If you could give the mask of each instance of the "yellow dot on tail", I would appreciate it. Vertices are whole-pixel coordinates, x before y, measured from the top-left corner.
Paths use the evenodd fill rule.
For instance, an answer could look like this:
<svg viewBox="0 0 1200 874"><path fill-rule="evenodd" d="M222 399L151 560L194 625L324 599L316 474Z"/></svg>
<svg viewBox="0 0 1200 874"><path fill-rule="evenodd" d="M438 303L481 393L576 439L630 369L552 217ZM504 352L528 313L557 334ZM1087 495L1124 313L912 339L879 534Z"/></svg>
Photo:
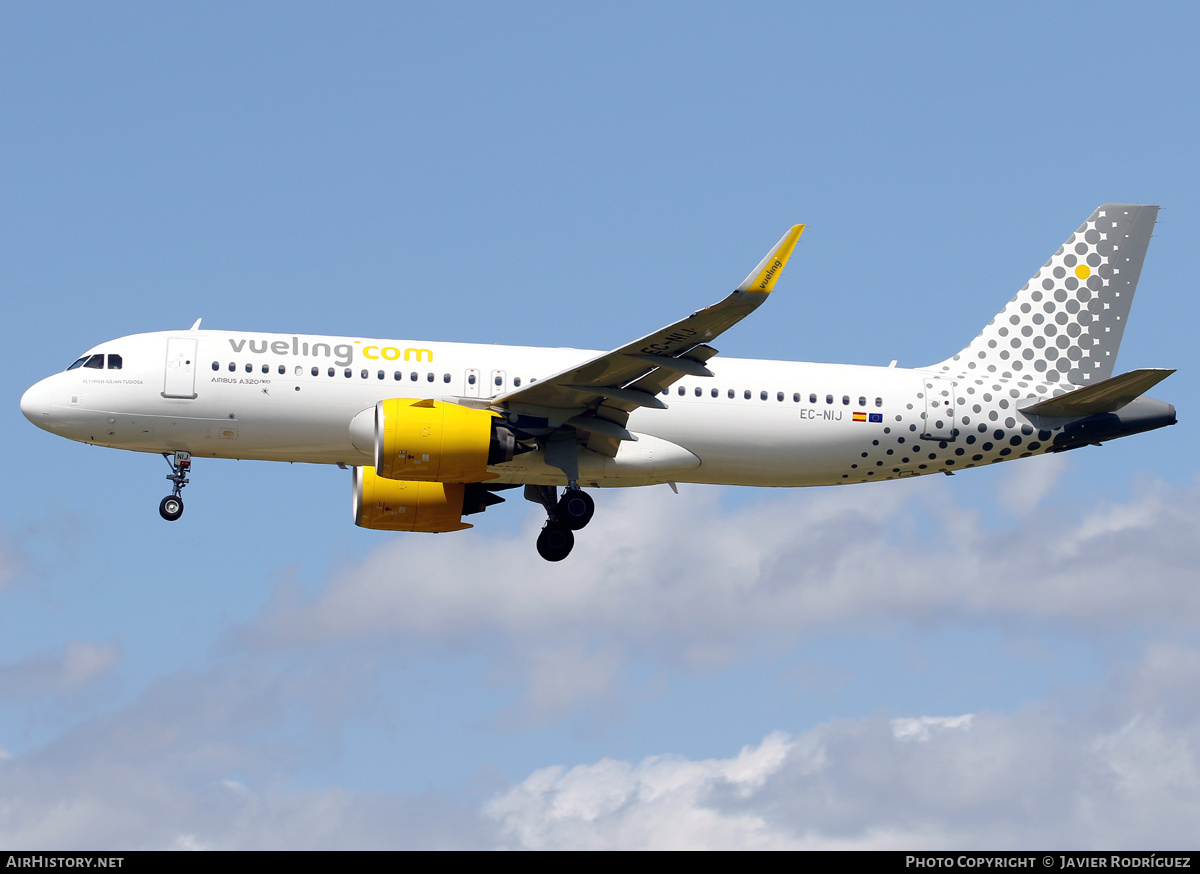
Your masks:
<svg viewBox="0 0 1200 874"><path fill-rule="evenodd" d="M1081 280L1085 280L1089 277L1091 272L1089 267L1085 264L1080 264L1076 267L1075 272L1076 276Z"/></svg>

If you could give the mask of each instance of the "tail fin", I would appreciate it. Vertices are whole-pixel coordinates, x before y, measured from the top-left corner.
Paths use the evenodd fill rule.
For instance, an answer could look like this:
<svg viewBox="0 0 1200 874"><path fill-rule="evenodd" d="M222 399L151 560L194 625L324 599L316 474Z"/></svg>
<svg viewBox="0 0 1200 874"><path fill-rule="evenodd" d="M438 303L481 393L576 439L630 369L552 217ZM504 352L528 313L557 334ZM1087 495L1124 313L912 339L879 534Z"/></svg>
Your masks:
<svg viewBox="0 0 1200 874"><path fill-rule="evenodd" d="M1109 203L1099 207L964 350L930 369L966 376L987 376L1088 385L1111 377L1143 262L1158 212L1158 206Z"/></svg>

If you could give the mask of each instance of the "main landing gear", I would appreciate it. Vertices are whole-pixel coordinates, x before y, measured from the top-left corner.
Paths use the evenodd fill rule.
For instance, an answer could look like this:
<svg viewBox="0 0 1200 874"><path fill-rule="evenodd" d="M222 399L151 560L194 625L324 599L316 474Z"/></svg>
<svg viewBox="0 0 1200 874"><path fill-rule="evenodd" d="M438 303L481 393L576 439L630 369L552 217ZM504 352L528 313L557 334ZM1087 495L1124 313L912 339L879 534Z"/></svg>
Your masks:
<svg viewBox="0 0 1200 874"><path fill-rule="evenodd" d="M167 521L174 521L180 518L185 508L181 496L181 491L189 482L187 475L190 470L191 464L190 452L177 451L172 455L168 453L161 453L172 469L172 473L165 477L173 483L173 489L172 494L162 499L159 508L160 515Z"/></svg>
<svg viewBox="0 0 1200 874"><path fill-rule="evenodd" d="M537 551L545 560L555 562L566 558L574 547L574 531L584 528L591 520L595 510L594 502L590 495L581 490L576 483L571 483L559 499L557 487L526 485L525 490L525 499L542 504L546 509L548 518L537 540Z"/></svg>

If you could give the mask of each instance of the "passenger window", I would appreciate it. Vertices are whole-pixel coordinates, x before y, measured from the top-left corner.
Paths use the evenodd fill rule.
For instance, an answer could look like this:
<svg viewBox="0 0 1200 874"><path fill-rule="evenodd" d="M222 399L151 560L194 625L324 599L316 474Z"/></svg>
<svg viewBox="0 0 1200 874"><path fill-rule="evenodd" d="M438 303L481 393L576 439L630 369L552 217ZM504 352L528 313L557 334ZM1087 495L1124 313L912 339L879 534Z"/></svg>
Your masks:
<svg viewBox="0 0 1200 874"><path fill-rule="evenodd" d="M361 378L366 379L367 379L369 375L368 370L364 368L365 369L362 369L360 374Z"/></svg>
<svg viewBox="0 0 1200 874"><path fill-rule="evenodd" d="M315 366L314 365L311 369L311 374L314 378L315 377L319 375L319 368Z"/></svg>
<svg viewBox="0 0 1200 874"><path fill-rule="evenodd" d="M877 397L876 399L875 397L875 406L878 407L882 407L883 403L883 402L881 397Z"/></svg>
<svg viewBox="0 0 1200 874"><path fill-rule="evenodd" d="M817 403L818 399L816 393L810 393L809 400L810 403Z"/></svg>
<svg viewBox="0 0 1200 874"><path fill-rule="evenodd" d="M410 375L410 380L416 382L414 381L418 381L418 373L416 372L411 372Z"/></svg>
<svg viewBox="0 0 1200 874"><path fill-rule="evenodd" d="M301 377L303 374L303 368L298 365L294 367L294 375L297 377ZM315 377L316 373L313 374Z"/></svg>
<svg viewBox="0 0 1200 874"><path fill-rule="evenodd" d="M434 382L434 374L431 372L427 374L427 381L431 383Z"/></svg>
<svg viewBox="0 0 1200 874"><path fill-rule="evenodd" d="M765 401L766 401L768 397L768 394L765 390L760 392L760 400Z"/></svg>
<svg viewBox="0 0 1200 874"><path fill-rule="evenodd" d="M858 406L865 407L867 403L867 400L865 396L860 396L858 400Z"/></svg>
<svg viewBox="0 0 1200 874"><path fill-rule="evenodd" d="M345 368L344 372L344 376L347 378L351 378L352 376L352 370L349 368Z"/></svg>
<svg viewBox="0 0 1200 874"><path fill-rule="evenodd" d="M844 395L842 399L843 406L844 405L849 405L850 403L850 398L848 395Z"/></svg>
<svg viewBox="0 0 1200 874"><path fill-rule="evenodd" d="M394 380L399 382L402 378L402 374L400 371L396 371L395 373L394 371Z"/></svg>
<svg viewBox="0 0 1200 874"><path fill-rule="evenodd" d="M281 364L278 367L278 371L279 375L286 375L286 369L285 365ZM297 368L297 375L299 375L299 368Z"/></svg>
<svg viewBox="0 0 1200 874"><path fill-rule="evenodd" d="M750 400L751 398L751 391L749 390L745 390L744 393L744 399L746 400Z"/></svg>
<svg viewBox="0 0 1200 874"><path fill-rule="evenodd" d="M212 363L212 367L213 371L219 371L219 362L215 361Z"/></svg>
<svg viewBox="0 0 1200 874"><path fill-rule="evenodd" d="M727 396L730 400L735 398L735 390L732 389L728 389Z"/></svg>
<svg viewBox="0 0 1200 874"><path fill-rule="evenodd" d="M385 373L383 370L379 370L377 374L377 378L380 380L384 380L385 378Z"/></svg>
<svg viewBox="0 0 1200 874"><path fill-rule="evenodd" d="M520 387L522 382L520 377L516 377L514 380L514 387Z"/></svg>
<svg viewBox="0 0 1200 874"><path fill-rule="evenodd" d="M777 401L780 402L784 401L784 393L782 392L778 392L777 395Z"/></svg>
<svg viewBox="0 0 1200 874"><path fill-rule="evenodd" d="M701 387L697 386L694 390L695 397L701 397L703 391Z"/></svg>
<svg viewBox="0 0 1200 874"><path fill-rule="evenodd" d="M801 401L801 397L800 393L794 393L793 396L793 400L795 403L799 403Z"/></svg>
<svg viewBox="0 0 1200 874"><path fill-rule="evenodd" d="M328 376L330 377L334 377L336 372L334 367L329 367L327 371Z"/></svg>
<svg viewBox="0 0 1200 874"><path fill-rule="evenodd" d="M228 366L229 373L230 372L235 372L236 370L236 365L234 362L230 362Z"/></svg>
<svg viewBox="0 0 1200 874"><path fill-rule="evenodd" d="M443 375L443 382L447 384L451 382L451 376L448 372ZM497 385L500 385L499 381L497 381Z"/></svg>
<svg viewBox="0 0 1200 874"><path fill-rule="evenodd" d="M683 396L685 393L685 389L682 385L680 386L679 386L677 391L679 396Z"/></svg>
<svg viewBox="0 0 1200 874"><path fill-rule="evenodd" d="M719 396L719 390L715 388L714 387L711 391L711 397L714 398L718 398Z"/></svg>
<svg viewBox="0 0 1200 874"><path fill-rule="evenodd" d="M502 386L502 379L499 375L494 378L494 384L498 387ZM445 381L449 381L448 375Z"/></svg>
<svg viewBox="0 0 1200 874"><path fill-rule="evenodd" d="M833 404L834 402L834 398L832 394L827 394L826 399L826 403L829 404Z"/></svg>
<svg viewBox="0 0 1200 874"><path fill-rule="evenodd" d="M122 369L122 357L117 354L109 354L107 357L107 368L111 370L118 370Z"/></svg>
<svg viewBox="0 0 1200 874"><path fill-rule="evenodd" d="M468 377L468 384L472 386L476 384L477 378L476 380L476 375L472 373Z"/></svg>
<svg viewBox="0 0 1200 874"><path fill-rule="evenodd" d="M262 364L261 370L263 374L269 374L270 370L270 366L267 364Z"/></svg>
<svg viewBox="0 0 1200 874"><path fill-rule="evenodd" d="M248 373L252 373L253 371L253 366L250 362L245 365L245 372Z"/></svg>

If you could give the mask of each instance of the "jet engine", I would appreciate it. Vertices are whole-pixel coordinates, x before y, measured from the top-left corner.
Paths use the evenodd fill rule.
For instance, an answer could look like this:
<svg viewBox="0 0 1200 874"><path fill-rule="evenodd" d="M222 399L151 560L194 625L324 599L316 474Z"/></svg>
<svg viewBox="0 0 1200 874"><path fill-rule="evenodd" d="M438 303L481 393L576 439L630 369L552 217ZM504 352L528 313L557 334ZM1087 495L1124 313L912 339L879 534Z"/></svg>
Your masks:
<svg viewBox="0 0 1200 874"><path fill-rule="evenodd" d="M401 399L380 400L375 409L375 472L378 477L397 480L450 483L477 483L497 476L487 471L487 466L511 461L518 449L514 434L496 413L429 399Z"/></svg>
<svg viewBox="0 0 1200 874"><path fill-rule="evenodd" d="M491 490L510 486L488 487L481 483L451 483L408 481L380 478L373 467L355 467L353 471L353 511L355 524L361 527L382 530L438 533L466 529L474 526L461 520L463 516L481 512L488 507L504 501Z"/></svg>

